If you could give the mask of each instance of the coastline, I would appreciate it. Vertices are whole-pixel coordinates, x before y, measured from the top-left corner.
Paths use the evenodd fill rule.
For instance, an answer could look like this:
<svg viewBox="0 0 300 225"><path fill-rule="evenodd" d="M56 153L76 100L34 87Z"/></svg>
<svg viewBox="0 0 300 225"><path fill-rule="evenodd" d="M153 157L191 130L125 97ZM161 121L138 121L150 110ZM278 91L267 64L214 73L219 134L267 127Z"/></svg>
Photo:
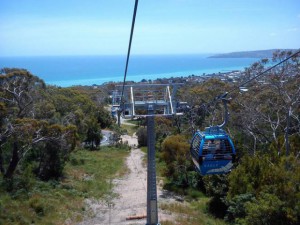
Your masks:
<svg viewBox="0 0 300 225"><path fill-rule="evenodd" d="M50 57L12 57L6 58L0 57L0 68L6 67L13 68L24 68L45 81L49 85L64 87L76 86L81 85L85 86L98 85L109 82L123 82L125 61L124 56L84 56L64 57L60 56L58 57L52 56ZM139 82L144 79L148 80L167 79L174 77L187 77L192 75L201 76L209 74L220 73L237 70L242 70L250 65L254 62L260 59L220 59L208 58L207 54L203 55L149 55L133 56L130 60L127 76L127 81Z"/></svg>
<svg viewBox="0 0 300 225"><path fill-rule="evenodd" d="M133 76L136 79L132 79L132 76L127 76L126 82L131 83L150 83L155 82L153 83L167 82L165 81L171 82L174 80L182 80L179 82L201 82L212 77L221 79L222 80L232 79L233 78L238 77L243 73L243 69L234 69L230 70L224 70L221 72L217 72L197 74L181 75L176 76L173 72L171 76L167 76L153 75L149 77L149 75L145 76ZM120 79L113 80L109 78L99 79L92 79L76 80L64 81L46 82L47 85L52 85L61 87L84 86L99 86L104 85L108 83L122 83L123 81L120 76Z"/></svg>

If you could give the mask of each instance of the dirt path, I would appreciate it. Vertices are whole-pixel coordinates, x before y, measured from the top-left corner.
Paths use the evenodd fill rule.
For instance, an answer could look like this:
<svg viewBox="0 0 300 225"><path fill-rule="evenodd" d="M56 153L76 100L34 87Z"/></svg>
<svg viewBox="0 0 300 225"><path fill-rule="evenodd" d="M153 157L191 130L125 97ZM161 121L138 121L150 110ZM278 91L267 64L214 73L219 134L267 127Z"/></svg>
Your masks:
<svg viewBox="0 0 300 225"><path fill-rule="evenodd" d="M131 126L137 126L135 124L127 122L128 120L129 122L129 119L125 119L122 117L120 117L121 123L121 124Z"/></svg>
<svg viewBox="0 0 300 225"><path fill-rule="evenodd" d="M147 172L145 167L142 162L145 154L139 149L134 147L138 145L136 136L130 137L132 136L125 135L123 137L123 141L127 141L132 147L130 154L126 159L126 163L130 173L119 179L115 179L112 181L114 188L113 187L114 199L108 196L107 201L86 200L86 203L95 216L94 218L86 220L79 225L117 224L126 225L146 225L146 217L138 220L126 220L127 217L132 216L146 216L147 176ZM165 193L164 194L160 186L158 186L158 203L165 202L174 202L175 200ZM172 215L159 210L159 220L172 220Z"/></svg>

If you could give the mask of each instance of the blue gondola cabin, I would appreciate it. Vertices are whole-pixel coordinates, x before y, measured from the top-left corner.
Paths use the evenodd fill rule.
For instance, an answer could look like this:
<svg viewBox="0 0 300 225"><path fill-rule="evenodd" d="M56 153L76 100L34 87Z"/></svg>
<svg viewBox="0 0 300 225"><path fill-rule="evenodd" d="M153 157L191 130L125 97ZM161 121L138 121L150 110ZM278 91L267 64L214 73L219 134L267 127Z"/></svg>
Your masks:
<svg viewBox="0 0 300 225"><path fill-rule="evenodd" d="M197 170L201 175L218 174L225 174L231 171L236 154L234 146L229 136L225 131L221 129L217 126L213 127L209 127L203 132L198 131L195 133L191 143L191 147L190 149L193 162Z"/></svg>

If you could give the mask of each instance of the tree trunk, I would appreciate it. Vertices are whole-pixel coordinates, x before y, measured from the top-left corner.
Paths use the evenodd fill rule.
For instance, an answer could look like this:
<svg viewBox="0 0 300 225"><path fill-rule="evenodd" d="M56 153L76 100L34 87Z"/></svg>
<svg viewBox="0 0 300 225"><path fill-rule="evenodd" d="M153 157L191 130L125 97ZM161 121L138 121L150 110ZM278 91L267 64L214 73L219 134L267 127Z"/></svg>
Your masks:
<svg viewBox="0 0 300 225"><path fill-rule="evenodd" d="M13 147L13 151L11 159L9 165L5 174L4 173L4 177L9 179L12 178L16 168L18 164L20 159L18 153L18 147L17 142L14 142Z"/></svg>

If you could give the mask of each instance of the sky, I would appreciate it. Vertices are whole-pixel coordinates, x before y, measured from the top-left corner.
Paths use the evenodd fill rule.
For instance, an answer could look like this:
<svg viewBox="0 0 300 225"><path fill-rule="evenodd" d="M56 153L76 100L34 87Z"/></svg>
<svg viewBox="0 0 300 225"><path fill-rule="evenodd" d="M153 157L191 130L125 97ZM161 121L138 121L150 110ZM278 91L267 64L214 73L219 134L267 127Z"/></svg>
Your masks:
<svg viewBox="0 0 300 225"><path fill-rule="evenodd" d="M132 46L132 54L189 54L216 53L283 48L288 49L300 49L300 0L139 0L135 29ZM122 55L127 53L134 4L135 0L0 0L0 56L37 56L60 55Z"/></svg>

